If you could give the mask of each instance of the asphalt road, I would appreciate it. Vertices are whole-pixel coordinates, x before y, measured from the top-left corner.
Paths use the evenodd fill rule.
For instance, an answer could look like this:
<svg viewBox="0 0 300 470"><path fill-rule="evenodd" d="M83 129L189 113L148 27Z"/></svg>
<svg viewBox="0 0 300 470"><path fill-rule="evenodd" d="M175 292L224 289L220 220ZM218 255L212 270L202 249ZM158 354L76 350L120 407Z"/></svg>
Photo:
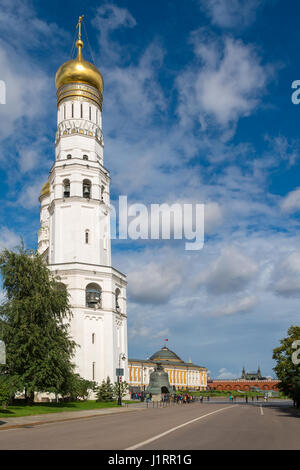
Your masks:
<svg viewBox="0 0 300 470"><path fill-rule="evenodd" d="M60 449L84 450L88 449L141 450L190 450L205 449L209 450L224 449L228 450L277 449L300 449L300 414L296 415L286 404L265 404L195 403L197 404L181 405L164 408L152 408L133 411L129 413L125 413L81 419L76 421L56 423L16 429L4 430L0 431L0 449L12 450L25 450L30 449L39 450Z"/></svg>

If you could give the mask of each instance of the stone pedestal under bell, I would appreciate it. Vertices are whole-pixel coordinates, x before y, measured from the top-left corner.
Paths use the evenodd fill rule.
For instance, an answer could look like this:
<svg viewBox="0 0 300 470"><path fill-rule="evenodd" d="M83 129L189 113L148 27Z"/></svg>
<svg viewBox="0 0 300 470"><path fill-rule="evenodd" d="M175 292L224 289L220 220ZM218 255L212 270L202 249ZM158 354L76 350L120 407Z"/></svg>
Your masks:
<svg viewBox="0 0 300 470"><path fill-rule="evenodd" d="M156 394L152 395L151 401L154 402L160 402L162 397L161 398L161 394Z"/></svg>

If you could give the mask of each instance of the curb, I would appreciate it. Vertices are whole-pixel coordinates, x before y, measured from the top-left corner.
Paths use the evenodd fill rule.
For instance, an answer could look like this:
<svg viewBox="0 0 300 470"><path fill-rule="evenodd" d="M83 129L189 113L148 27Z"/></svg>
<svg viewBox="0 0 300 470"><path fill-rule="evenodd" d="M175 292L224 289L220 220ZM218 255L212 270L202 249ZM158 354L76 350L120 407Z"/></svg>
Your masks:
<svg viewBox="0 0 300 470"><path fill-rule="evenodd" d="M135 409L129 410L131 409L126 409L124 410L120 410L113 412L103 413L93 414L91 415L66 418L51 420L29 422L27 423L11 425L4 425L4 427L0 427L0 432L3 431L10 429L25 428L30 427L47 424L62 422L78 420L83 419L92 418L110 415L126 412L138 411L140 410Z"/></svg>

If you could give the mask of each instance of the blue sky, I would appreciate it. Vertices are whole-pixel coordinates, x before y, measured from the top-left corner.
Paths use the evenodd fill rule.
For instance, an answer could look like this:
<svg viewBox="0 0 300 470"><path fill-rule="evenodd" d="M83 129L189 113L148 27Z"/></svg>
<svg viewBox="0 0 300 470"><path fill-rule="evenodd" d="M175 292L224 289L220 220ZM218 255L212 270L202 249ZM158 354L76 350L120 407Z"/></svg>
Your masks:
<svg viewBox="0 0 300 470"><path fill-rule="evenodd" d="M181 242L140 241L135 242L113 241L113 265L128 275L128 316L129 350L131 357L147 357L161 346L165 337L169 339L169 346L185 359L208 367L213 377L231 378L239 375L242 368L256 369L259 363L264 375L273 375L272 352L291 324L299 324L300 272L299 218L300 202L300 148L299 129L300 107L291 103L292 82L300 78L299 56L300 44L300 5L296 1L254 0L118 1L110 2L90 1L82 11L82 2L76 0L60 2L0 0L0 78L7 84L7 105L0 105L0 172L1 178L0 247L14 247L22 235L28 247L36 247L39 218L38 195L53 162L56 119L55 72L62 62L69 60L78 16L83 13L94 58L104 77L103 129L105 140L105 166L112 172L111 199L126 194L131 202L156 203L192 202L205 204L205 248L198 252L186 252ZM92 60L86 40L84 56Z"/></svg>

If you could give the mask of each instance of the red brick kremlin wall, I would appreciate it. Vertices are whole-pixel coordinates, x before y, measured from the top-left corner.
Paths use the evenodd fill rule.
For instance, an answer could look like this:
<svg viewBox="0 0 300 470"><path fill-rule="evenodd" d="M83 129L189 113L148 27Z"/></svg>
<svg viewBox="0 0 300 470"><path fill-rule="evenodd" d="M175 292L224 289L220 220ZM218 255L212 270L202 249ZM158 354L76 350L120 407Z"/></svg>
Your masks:
<svg viewBox="0 0 300 470"><path fill-rule="evenodd" d="M207 385L207 390L233 391L241 390L242 391L250 391L250 387L258 387L262 390L271 391L279 391L278 386L279 380L248 380L239 379L235 380L208 380Z"/></svg>

